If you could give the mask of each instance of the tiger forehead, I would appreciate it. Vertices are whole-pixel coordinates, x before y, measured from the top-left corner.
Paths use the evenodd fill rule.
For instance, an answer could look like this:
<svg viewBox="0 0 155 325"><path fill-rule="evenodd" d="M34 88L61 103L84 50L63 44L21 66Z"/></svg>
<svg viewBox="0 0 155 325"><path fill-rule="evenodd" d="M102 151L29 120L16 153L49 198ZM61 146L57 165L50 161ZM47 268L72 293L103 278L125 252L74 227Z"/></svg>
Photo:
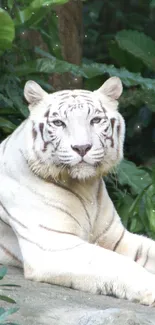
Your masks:
<svg viewBox="0 0 155 325"><path fill-rule="evenodd" d="M70 112L74 110L81 109L87 110L89 115L90 114L94 112L97 113L103 112L104 110L101 103L98 99L96 99L92 92L87 91L83 90L70 90L68 91L62 91L55 93L52 97L52 101L53 102L48 105L48 109L52 110L54 107L54 113L53 111L52 115L56 115L56 111L58 112L63 111Z"/></svg>
<svg viewBox="0 0 155 325"><path fill-rule="evenodd" d="M64 90L58 91L53 94L52 95L52 96L57 97L69 97L67 98L71 97L82 96L88 96L90 97L94 94L92 92L87 90L76 89L74 90Z"/></svg>

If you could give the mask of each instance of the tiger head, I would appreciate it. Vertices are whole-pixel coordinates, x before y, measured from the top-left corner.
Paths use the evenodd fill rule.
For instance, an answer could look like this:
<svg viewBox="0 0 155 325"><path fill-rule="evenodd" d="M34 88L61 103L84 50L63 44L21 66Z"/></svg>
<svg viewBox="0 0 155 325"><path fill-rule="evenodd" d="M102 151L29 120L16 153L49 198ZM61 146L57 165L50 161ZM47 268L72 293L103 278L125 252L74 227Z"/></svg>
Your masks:
<svg viewBox="0 0 155 325"><path fill-rule="evenodd" d="M124 129L125 131L124 120L117 110L118 104L117 100L120 96L122 92L122 84L119 78L113 77L105 82L102 87L93 92L85 90L69 90L59 91L52 94L46 93L35 81L28 81L25 86L24 93L25 97L29 104L30 114L28 121L30 121L26 139L26 151L28 163L33 172L45 179L52 178L56 178L64 173L71 176L71 178L81 179L85 179L99 175L105 175L122 159L123 155Z"/></svg>

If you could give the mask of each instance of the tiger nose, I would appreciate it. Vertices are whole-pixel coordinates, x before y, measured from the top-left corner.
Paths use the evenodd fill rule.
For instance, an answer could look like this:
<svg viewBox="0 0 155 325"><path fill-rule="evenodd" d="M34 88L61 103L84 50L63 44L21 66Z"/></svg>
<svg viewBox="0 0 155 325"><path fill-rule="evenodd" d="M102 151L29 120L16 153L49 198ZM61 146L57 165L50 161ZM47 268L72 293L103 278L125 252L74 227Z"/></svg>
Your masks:
<svg viewBox="0 0 155 325"><path fill-rule="evenodd" d="M76 152L82 157L84 157L89 150L91 149L92 145L91 144L88 144L84 145L74 145L72 146L71 144L72 149Z"/></svg>

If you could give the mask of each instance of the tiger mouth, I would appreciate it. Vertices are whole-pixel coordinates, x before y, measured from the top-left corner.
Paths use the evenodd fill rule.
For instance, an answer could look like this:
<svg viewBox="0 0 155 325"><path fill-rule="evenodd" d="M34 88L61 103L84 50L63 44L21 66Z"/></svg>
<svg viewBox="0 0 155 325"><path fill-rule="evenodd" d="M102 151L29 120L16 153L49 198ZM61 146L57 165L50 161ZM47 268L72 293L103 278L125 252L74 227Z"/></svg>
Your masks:
<svg viewBox="0 0 155 325"><path fill-rule="evenodd" d="M56 163L56 166L61 168L62 167L67 167L65 168L70 169L75 168L79 166L80 168L84 167L82 168L87 167L92 167L96 168L100 166L101 166L102 162L101 161L95 162L90 163L90 162L85 161L84 157L83 159L82 157L81 160L79 162L75 163L75 164L62 162Z"/></svg>
<svg viewBox="0 0 155 325"><path fill-rule="evenodd" d="M101 162L91 163L86 162L84 159L80 159L82 160L76 164L70 167L72 168L80 166L80 168L85 167L89 167L96 168L100 166L101 166Z"/></svg>

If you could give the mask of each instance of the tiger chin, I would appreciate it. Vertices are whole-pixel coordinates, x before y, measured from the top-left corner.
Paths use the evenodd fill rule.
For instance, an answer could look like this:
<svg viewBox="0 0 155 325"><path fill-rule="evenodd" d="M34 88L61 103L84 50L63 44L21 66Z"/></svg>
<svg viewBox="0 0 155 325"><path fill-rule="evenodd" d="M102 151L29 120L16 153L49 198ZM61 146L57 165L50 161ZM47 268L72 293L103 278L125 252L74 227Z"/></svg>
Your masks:
<svg viewBox="0 0 155 325"><path fill-rule="evenodd" d="M0 145L0 184L4 184L0 188L0 264L7 264L24 268L24 278L70 287L95 294L111 295L148 305L155 304L155 241L129 232L124 227L107 192L103 177L109 173L122 159L125 128L125 124L122 116L118 111L118 100L122 92L122 84L119 78L113 77L107 80L99 89L93 92L84 90L64 90L49 95L34 81L27 81L24 90L24 94L29 106L30 116L6 139Z"/></svg>

